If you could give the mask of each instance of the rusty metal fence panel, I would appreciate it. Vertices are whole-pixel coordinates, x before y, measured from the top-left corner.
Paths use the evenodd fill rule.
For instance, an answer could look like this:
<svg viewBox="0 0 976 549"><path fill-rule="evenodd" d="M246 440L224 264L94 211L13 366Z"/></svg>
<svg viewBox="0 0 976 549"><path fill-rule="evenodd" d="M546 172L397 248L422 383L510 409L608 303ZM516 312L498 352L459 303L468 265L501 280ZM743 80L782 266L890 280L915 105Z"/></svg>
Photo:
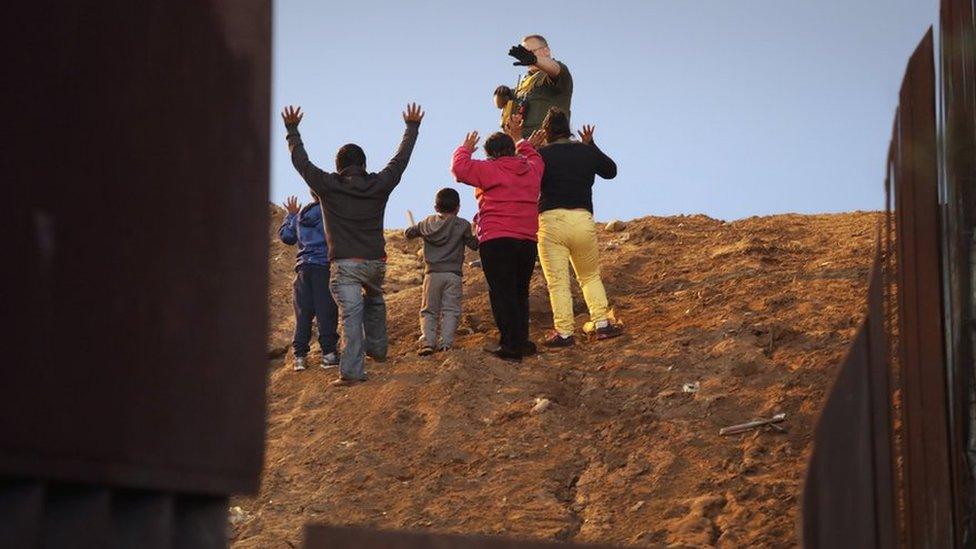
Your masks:
<svg viewBox="0 0 976 549"><path fill-rule="evenodd" d="M975 305L976 223L976 24L973 0L943 0L940 42L942 78L936 82L934 36L930 29L908 62L894 125L885 182L887 216L870 286L867 316L845 360L818 424L804 491L801 536L806 547L966 547L974 545L976 454L976 366L973 362ZM942 105L941 118L936 113L937 97Z"/></svg>
<svg viewBox="0 0 976 549"><path fill-rule="evenodd" d="M802 502L802 539L806 547L892 547L896 538L890 434L890 406L884 314L884 281L882 275L882 257L880 246L876 252L869 288L869 312L859 329L824 408L815 433L815 450L809 462Z"/></svg>
<svg viewBox="0 0 976 549"><path fill-rule="evenodd" d="M955 526L964 547L976 546L976 363L973 352L976 347L976 268L976 132L976 20L973 0L944 0L941 7L941 66L942 72L941 107L941 189L944 202L943 240L946 295L946 352L948 361L951 452L957 513Z"/></svg>
<svg viewBox="0 0 976 549"><path fill-rule="evenodd" d="M953 547L952 483L950 471L945 359L943 351L942 285L941 270L935 102L935 77L933 36L930 30L911 58L900 94L893 179L898 263L898 287L901 411L903 451L905 524L907 543L913 547Z"/></svg>
<svg viewBox="0 0 976 549"><path fill-rule="evenodd" d="M324 549L345 548L368 549L612 549L613 546L596 544L583 544L497 537L445 534L411 531L383 531L364 528L339 527L324 525L310 525L305 528L303 548L308 549Z"/></svg>
<svg viewBox="0 0 976 549"><path fill-rule="evenodd" d="M18 80L8 88L12 138L4 156L9 162L3 192L11 194L5 237L17 264L2 270L5 363L0 384L0 476L216 495L257 490L263 459L267 269L267 194L269 170L271 7L267 0L215 1L108 1L91 3L39 2L11 20L17 28L7 37L19 50L9 70Z"/></svg>
<svg viewBox="0 0 976 549"><path fill-rule="evenodd" d="M152 549L226 546L228 494L257 490L263 458L266 311L268 146L271 78L271 4L266 0L52 2L40 0L6 18L11 62L5 68L16 78L6 88L8 103L4 196L7 214L8 267L2 270L4 363L0 385L0 548L133 547Z"/></svg>

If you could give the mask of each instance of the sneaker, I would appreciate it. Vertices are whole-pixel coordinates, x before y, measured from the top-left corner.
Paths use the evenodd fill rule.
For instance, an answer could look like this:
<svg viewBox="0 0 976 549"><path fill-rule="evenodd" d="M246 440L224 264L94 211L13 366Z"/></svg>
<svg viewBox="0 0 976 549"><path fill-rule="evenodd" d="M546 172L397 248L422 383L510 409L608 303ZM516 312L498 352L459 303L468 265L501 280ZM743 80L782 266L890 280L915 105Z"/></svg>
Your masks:
<svg viewBox="0 0 976 549"><path fill-rule="evenodd" d="M520 351L523 357L533 356L538 353L538 349L535 343L531 341L527 341L522 344Z"/></svg>
<svg viewBox="0 0 976 549"><path fill-rule="evenodd" d="M432 347L428 345L423 345L418 351L418 356L428 356L433 355L435 351Z"/></svg>
<svg viewBox="0 0 976 549"><path fill-rule="evenodd" d="M604 340L617 337L623 334L623 329L618 325L608 323L606 326L596 328L595 332L597 340Z"/></svg>
<svg viewBox="0 0 976 549"><path fill-rule="evenodd" d="M341 377L329 383L333 386L338 387L345 387L354 385L365 382L367 379L359 379L341 378Z"/></svg>
<svg viewBox="0 0 976 549"><path fill-rule="evenodd" d="M543 341L542 343L545 347L554 348L570 347L575 345L575 335L563 336L553 329Z"/></svg>
<svg viewBox="0 0 976 549"><path fill-rule="evenodd" d="M449 345L442 345L437 348L438 353L439 352L443 352L450 351L452 347Z"/></svg>
<svg viewBox="0 0 976 549"><path fill-rule="evenodd" d="M306 369L306 357L295 357L295 360L293 368L294 371L302 371Z"/></svg>
<svg viewBox="0 0 976 549"><path fill-rule="evenodd" d="M337 352L333 352L327 354L322 357L322 361L320 365L321 369L329 369L334 368L338 366L340 362L340 358Z"/></svg>

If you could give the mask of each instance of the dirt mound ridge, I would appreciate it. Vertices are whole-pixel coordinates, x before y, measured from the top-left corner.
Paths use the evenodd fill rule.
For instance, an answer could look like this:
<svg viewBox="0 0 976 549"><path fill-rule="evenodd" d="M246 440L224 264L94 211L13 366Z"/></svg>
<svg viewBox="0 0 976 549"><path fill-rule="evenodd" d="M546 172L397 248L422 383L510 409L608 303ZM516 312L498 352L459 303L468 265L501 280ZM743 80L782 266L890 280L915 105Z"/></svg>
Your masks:
<svg viewBox="0 0 976 549"><path fill-rule="evenodd" d="M651 217L628 222L621 232L600 232L605 282L617 314L626 324L627 334L619 339L543 354L513 367L479 351L492 326L482 274L474 268L466 271L464 319L458 349L424 358L414 356L422 267L416 252L420 245L390 232L389 320L392 349L386 364L368 364L371 382L345 390L326 386L335 374L315 369L295 375L283 357L271 360L267 462L260 496L237 500L244 513L234 528L235 547L273 547L300 543L303 523L312 522L658 546L795 546L798 499L816 415L863 312L868 271L878 214L859 213L758 217L727 223L703 216ZM291 250L273 241L282 212L273 211L269 350L286 346L291 334ZM719 438L720 427L780 412L787 413L786 433L756 432ZM532 292L533 338L539 339L551 323L543 276L537 271ZM551 401L544 411L532 413L538 398ZM698 382L698 392L683 392L683 384Z"/></svg>

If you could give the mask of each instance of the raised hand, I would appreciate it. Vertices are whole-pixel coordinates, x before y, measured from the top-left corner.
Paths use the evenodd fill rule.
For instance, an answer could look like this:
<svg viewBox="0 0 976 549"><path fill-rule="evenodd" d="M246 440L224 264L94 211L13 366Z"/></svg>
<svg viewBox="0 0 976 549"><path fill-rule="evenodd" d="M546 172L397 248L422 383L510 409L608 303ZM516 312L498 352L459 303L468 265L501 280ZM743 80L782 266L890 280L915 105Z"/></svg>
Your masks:
<svg viewBox="0 0 976 549"><path fill-rule="evenodd" d="M595 126L591 125L584 125L582 130L578 132L578 134L582 142L586 144L593 144L593 134L595 130Z"/></svg>
<svg viewBox="0 0 976 549"><path fill-rule="evenodd" d="M463 145L473 151L477 149L477 144L480 138L477 131L472 131L466 135Z"/></svg>
<svg viewBox="0 0 976 549"><path fill-rule="evenodd" d="M300 210L301 205L298 201L296 196L289 196L283 204L286 210L290 214L297 214Z"/></svg>
<svg viewBox="0 0 976 549"><path fill-rule="evenodd" d="M537 64L537 58L535 54L522 45L516 45L509 49L508 55L519 60L513 63L514 66L531 66Z"/></svg>
<svg viewBox="0 0 976 549"><path fill-rule="evenodd" d="M518 142L522 137L522 130L524 121L522 115L515 114L509 118L505 125L505 133L509 135L513 140L514 142Z"/></svg>
<svg viewBox="0 0 976 549"><path fill-rule="evenodd" d="M545 129L537 129L532 133L528 139L529 143L535 148L537 148L546 142L547 135Z"/></svg>
<svg viewBox="0 0 976 549"><path fill-rule="evenodd" d="M407 110L403 112L403 118L406 123L414 122L419 124L422 120L425 114L421 109L421 107L415 103L407 104Z"/></svg>
<svg viewBox="0 0 976 549"><path fill-rule="evenodd" d="M301 111L301 107L286 106L282 113L283 120L286 126L293 124L298 125L301 121L304 115Z"/></svg>

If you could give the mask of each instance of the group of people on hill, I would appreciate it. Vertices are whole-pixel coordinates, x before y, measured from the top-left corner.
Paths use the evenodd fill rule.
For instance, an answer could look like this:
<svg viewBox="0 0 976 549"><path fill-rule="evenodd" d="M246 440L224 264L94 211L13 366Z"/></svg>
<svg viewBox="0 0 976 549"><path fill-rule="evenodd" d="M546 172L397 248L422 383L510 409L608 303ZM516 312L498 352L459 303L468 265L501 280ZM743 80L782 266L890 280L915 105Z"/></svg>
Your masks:
<svg viewBox="0 0 976 549"><path fill-rule="evenodd" d="M576 342L569 269L572 264L588 307L593 335L599 340L621 335L621 328L613 322L601 276L592 201L594 177L615 178L617 165L595 145L593 126L583 126L577 141L570 127L572 78L566 65L553 59L545 38L531 34L509 50L517 65L529 68L514 89L499 85L493 96L502 113L501 130L484 140L486 160L472 159L481 137L472 131L454 152L450 169L458 182L472 186L479 210L472 224L458 216L461 195L453 188L440 189L435 198L435 213L406 229L406 238L423 238L425 267L422 298L420 356L451 348L461 316L462 280L465 248L478 250L500 339L484 349L501 359L516 362L537 352L537 346L529 338L529 284L538 258L545 276L552 306L554 328L541 343L548 347L570 347ZM298 129L303 116L300 108L286 107L282 113L293 164L311 190L313 202L301 208L294 196L285 203L287 214L278 233L284 243L298 245L294 294L296 323L294 343L295 370L305 370L313 317L317 321L324 368L338 365L340 374L334 385L352 385L366 380L365 357L385 361L388 347L383 288L386 266L383 220L387 201L405 171L425 114L417 104L409 104L403 114L406 129L396 154L380 172L367 172L365 152L356 144L342 145L336 155L336 172L325 172L310 162ZM343 327L341 353L338 346L337 324L340 317Z"/></svg>

